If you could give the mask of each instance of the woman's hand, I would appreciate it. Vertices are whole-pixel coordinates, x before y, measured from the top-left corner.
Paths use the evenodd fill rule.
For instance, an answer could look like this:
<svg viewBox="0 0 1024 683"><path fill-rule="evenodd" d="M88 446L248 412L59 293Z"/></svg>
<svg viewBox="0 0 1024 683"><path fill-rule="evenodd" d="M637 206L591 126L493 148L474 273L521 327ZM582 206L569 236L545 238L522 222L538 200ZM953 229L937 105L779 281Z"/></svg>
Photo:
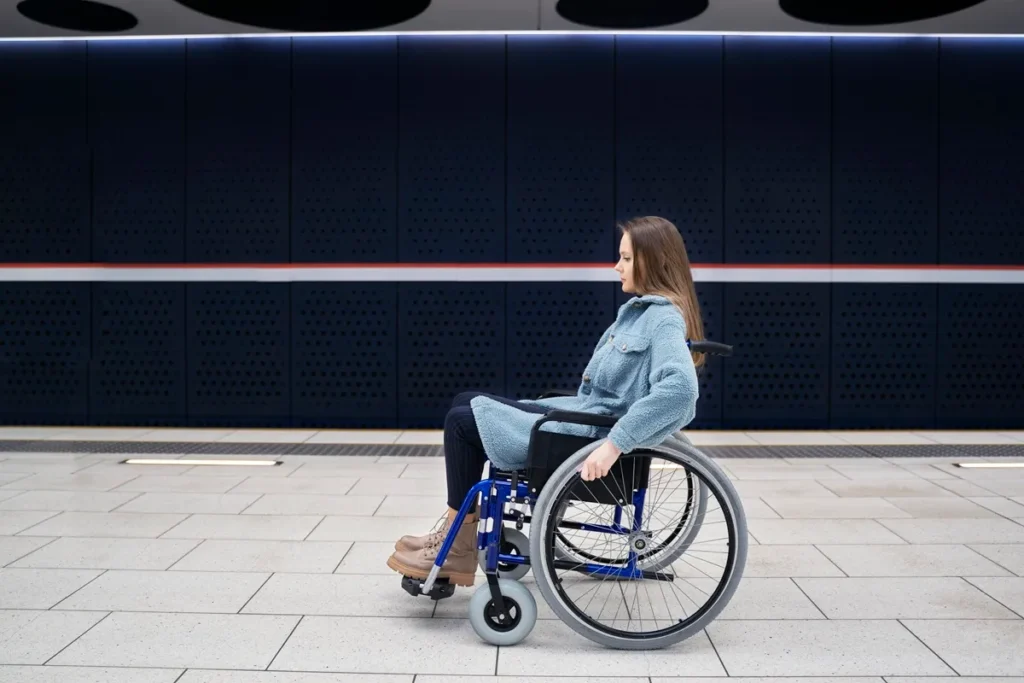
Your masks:
<svg viewBox="0 0 1024 683"><path fill-rule="evenodd" d="M606 440L603 444L596 449L587 457L582 466L581 470L581 478L585 481L590 481L604 477L608 472L613 464L618 460L621 452L610 440Z"/></svg>

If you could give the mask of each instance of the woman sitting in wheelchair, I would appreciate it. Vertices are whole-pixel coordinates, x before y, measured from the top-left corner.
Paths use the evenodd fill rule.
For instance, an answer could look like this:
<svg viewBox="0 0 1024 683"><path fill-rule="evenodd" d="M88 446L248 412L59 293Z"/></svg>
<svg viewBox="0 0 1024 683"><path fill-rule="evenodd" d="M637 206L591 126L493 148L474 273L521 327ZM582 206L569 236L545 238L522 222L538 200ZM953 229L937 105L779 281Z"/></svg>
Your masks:
<svg viewBox="0 0 1024 683"><path fill-rule="evenodd" d="M705 362L702 354L690 352L687 342L703 340L703 327L686 248L677 227L665 219L646 216L621 225L620 258L614 269L619 273L623 291L637 296L621 307L613 324L601 335L575 396L518 401L482 393L465 393L456 397L445 421L444 442L447 482L447 519L439 530L422 536L402 536L386 564L407 578L427 579L448 531L469 491L481 480L487 460L500 470L512 472L525 468L533 425L551 408L620 416L604 442L582 462L581 478L588 483L603 478L623 453L657 445L694 420L698 395L697 368ZM478 565L476 526L479 516L474 506L463 522L437 577L456 585L472 586ZM582 425L557 425L556 432L598 437L599 429Z"/></svg>

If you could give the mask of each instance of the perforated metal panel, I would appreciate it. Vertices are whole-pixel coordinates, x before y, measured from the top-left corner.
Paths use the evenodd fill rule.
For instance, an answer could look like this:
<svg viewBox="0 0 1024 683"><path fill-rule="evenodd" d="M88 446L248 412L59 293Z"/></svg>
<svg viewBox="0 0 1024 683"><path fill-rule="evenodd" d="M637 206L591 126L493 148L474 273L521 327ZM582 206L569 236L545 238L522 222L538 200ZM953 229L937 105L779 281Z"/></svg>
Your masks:
<svg viewBox="0 0 1024 683"><path fill-rule="evenodd" d="M700 394L697 406L697 415L688 428L715 428L720 426L722 418L722 383L724 358L707 355L705 364L698 372L699 390ZM723 283L695 283L706 339L714 341L724 341L723 324L724 313L723 306ZM618 307L627 301L634 295L624 293L618 286L616 297Z"/></svg>
<svg viewBox="0 0 1024 683"><path fill-rule="evenodd" d="M185 285L176 283L95 283L93 287L92 354L90 393L90 413L93 418L102 417L106 421L132 417L185 419L187 413L186 392Z"/></svg>
<svg viewBox="0 0 1024 683"><path fill-rule="evenodd" d="M616 238L614 228L614 42L610 36L579 36L556 40L542 39L532 36L508 36L508 175L507 190L508 260L516 262L605 262Z"/></svg>
<svg viewBox="0 0 1024 683"><path fill-rule="evenodd" d="M488 283L453 284L445 283L400 283L399 288L399 424L404 428L441 428L453 398L460 392L474 390L501 395L505 394L505 342L506 336L505 285Z"/></svg>
<svg viewBox="0 0 1024 683"><path fill-rule="evenodd" d="M723 261L722 37L686 37L624 36L616 37L616 218L620 221L643 215L661 215L674 223L682 232L691 261L702 263ZM685 73L678 86L665 87L679 79ZM617 239L612 254L618 253Z"/></svg>
<svg viewBox="0 0 1024 683"><path fill-rule="evenodd" d="M187 285L188 409L191 424L280 424L288 422L290 414L290 293L288 284L195 283Z"/></svg>
<svg viewBox="0 0 1024 683"><path fill-rule="evenodd" d="M90 257L90 232L89 155L87 121L87 67L85 43L56 41L44 43L0 43L0 211L0 262L87 262Z"/></svg>
<svg viewBox="0 0 1024 683"><path fill-rule="evenodd" d="M400 144L399 149L399 258L407 262L499 262L505 260L504 178L505 174L505 38L489 36L472 38L404 37L399 39Z"/></svg>
<svg viewBox="0 0 1024 683"><path fill-rule="evenodd" d="M957 40L941 41L940 236L940 262L966 264L1024 264L1024 232L1021 228L1024 211L1024 137L1020 132L1024 116L1024 43L1014 40Z"/></svg>
<svg viewBox="0 0 1024 683"><path fill-rule="evenodd" d="M93 259L100 262L180 262L184 260L185 228L185 41L127 42L98 42L89 45L89 122L93 153Z"/></svg>
<svg viewBox="0 0 1024 683"><path fill-rule="evenodd" d="M576 391L581 383L583 371L591 357L602 333L615 319L615 285L599 283L509 283L507 302L508 319L506 364L509 396L518 399L533 399L548 390Z"/></svg>
<svg viewBox="0 0 1024 683"><path fill-rule="evenodd" d="M743 263L827 263L830 259L830 111L829 38L786 39L753 37L725 37L725 261Z"/></svg>
<svg viewBox="0 0 1024 683"><path fill-rule="evenodd" d="M292 288L292 406L293 424L300 426L378 427L395 427L397 423L397 390L398 314L397 285L392 283L357 284L341 283L293 283Z"/></svg>
<svg viewBox="0 0 1024 683"><path fill-rule="evenodd" d="M938 379L937 424L951 428L994 427L1019 428L1024 414L1024 298L1020 285L939 285Z"/></svg>
<svg viewBox="0 0 1024 683"><path fill-rule="evenodd" d="M831 427L920 428L933 424L935 412L935 365L937 325L937 291L935 285L911 285L895 284L867 285L833 284L832 300Z"/></svg>
<svg viewBox="0 0 1024 683"><path fill-rule="evenodd" d="M938 78L938 42L880 42L869 39L835 38L833 50L833 261L839 263L935 263L937 258Z"/></svg>
<svg viewBox="0 0 1024 683"><path fill-rule="evenodd" d="M46 424L57 422L75 423L87 419L90 346L90 283L1 283L0 289L0 420L10 424L24 422Z"/></svg>
<svg viewBox="0 0 1024 683"><path fill-rule="evenodd" d="M187 238L186 252L189 262L285 262L289 261L290 103L289 91L291 83L290 41L201 41L188 42L187 110L188 118Z"/></svg>
<svg viewBox="0 0 1024 683"><path fill-rule="evenodd" d="M298 262L391 262L397 258L397 213L396 153L398 142L397 117L397 39L393 37L367 37L354 41L346 39L294 38L292 109L292 260Z"/></svg>
<svg viewBox="0 0 1024 683"><path fill-rule="evenodd" d="M723 425L730 428L821 428L827 426L829 409L829 347L830 341L829 308L829 284L735 284L729 283L724 286L724 335L726 342L735 346L734 357L728 359L724 372Z"/></svg>

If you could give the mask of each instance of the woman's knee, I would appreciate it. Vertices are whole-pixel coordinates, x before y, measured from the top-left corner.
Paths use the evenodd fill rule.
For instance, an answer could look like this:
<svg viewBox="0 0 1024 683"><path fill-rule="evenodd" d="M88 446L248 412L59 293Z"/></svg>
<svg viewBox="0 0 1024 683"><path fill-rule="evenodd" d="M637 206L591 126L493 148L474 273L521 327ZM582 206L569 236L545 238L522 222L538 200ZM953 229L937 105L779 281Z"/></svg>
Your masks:
<svg viewBox="0 0 1024 683"><path fill-rule="evenodd" d="M468 407L473 398L480 396L482 392L476 391L471 391L467 392L463 392L456 395L452 402L452 408Z"/></svg>

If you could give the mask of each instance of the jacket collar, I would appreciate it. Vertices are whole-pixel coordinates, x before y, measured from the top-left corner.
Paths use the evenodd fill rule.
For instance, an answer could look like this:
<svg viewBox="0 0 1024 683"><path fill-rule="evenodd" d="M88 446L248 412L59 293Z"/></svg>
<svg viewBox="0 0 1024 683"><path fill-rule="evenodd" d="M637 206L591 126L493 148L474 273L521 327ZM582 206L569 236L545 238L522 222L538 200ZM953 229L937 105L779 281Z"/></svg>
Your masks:
<svg viewBox="0 0 1024 683"><path fill-rule="evenodd" d="M671 301L667 298L660 295L650 294L632 298L631 303L662 305L671 304Z"/></svg>

